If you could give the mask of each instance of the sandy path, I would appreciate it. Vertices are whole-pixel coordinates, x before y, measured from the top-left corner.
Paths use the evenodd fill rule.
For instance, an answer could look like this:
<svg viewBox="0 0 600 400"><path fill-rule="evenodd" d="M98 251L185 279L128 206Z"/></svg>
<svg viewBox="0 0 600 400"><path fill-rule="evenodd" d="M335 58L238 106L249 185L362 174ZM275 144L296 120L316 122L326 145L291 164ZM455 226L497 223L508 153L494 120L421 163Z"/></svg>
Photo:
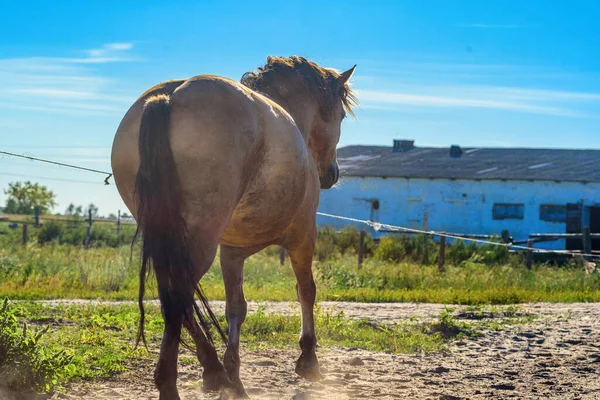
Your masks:
<svg viewBox="0 0 600 400"><path fill-rule="evenodd" d="M324 301L318 303L318 306L325 311L342 311L345 316L352 318L372 318L378 321L392 322L403 320L412 316L416 316L422 319L436 318L444 309L444 305L440 304L414 303L365 303L343 302ZM299 302L256 302L250 301L248 304L248 313L254 313L262 306L266 313L274 313L288 315L300 312ZM64 300L55 300L39 301L40 304L55 305L88 305L92 304L97 305L109 305L136 304L136 302L130 301L102 301L75 299L68 299ZM225 301L210 301L210 305L215 313L224 313L225 307ZM149 300L144 303L159 305L158 300Z"/></svg>
<svg viewBox="0 0 600 400"><path fill-rule="evenodd" d="M528 325L511 326L502 331L487 331L482 337L466 339L452 344L447 354L394 355L344 348L319 349L318 353L326 378L318 383L309 383L296 376L293 371L298 352L294 343L289 350L270 350L242 351L242 379L252 399L361 399L365 398L392 399L540 399L600 399L600 304L526 304L520 306L521 310L543 316ZM120 399L158 399L157 393L152 384L152 365L140 365L138 369L121 374L110 381L72 385L67 394L55 394L52 399ZM416 315L422 320L436 317L445 306L436 304L406 304L321 303L321 307L328 310L334 305L351 317L366 317L388 322L404 320ZM201 369L198 364L188 366L180 364L179 386L182 399L217 399L219 394L201 392ZM267 312L288 313L298 311L288 303L266 303ZM216 311L222 311L222 302L213 302ZM257 304L252 302L249 309L256 310Z"/></svg>

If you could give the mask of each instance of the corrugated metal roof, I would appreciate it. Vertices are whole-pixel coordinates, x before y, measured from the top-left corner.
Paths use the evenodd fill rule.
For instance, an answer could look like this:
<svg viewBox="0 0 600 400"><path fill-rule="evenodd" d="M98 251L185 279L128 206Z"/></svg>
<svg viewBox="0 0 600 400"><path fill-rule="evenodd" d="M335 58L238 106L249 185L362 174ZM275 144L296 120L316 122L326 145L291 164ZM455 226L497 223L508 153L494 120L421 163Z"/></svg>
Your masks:
<svg viewBox="0 0 600 400"><path fill-rule="evenodd" d="M450 148L417 147L401 152L393 152L393 147L379 146L349 146L338 149L338 161L342 176L383 177L394 177L436 179L510 180L541 180L583 182L600 182L600 150L540 149L510 148L463 148L460 157L450 157Z"/></svg>

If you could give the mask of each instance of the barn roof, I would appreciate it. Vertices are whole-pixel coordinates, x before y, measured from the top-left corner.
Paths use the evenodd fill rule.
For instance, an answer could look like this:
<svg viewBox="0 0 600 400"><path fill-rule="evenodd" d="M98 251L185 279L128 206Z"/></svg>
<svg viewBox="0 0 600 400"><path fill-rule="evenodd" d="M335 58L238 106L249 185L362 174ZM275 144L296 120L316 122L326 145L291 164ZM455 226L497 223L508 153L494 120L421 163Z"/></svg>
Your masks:
<svg viewBox="0 0 600 400"><path fill-rule="evenodd" d="M396 141L393 147L352 145L338 149L338 161L342 176L419 178L428 179L506 180L542 180L580 182L600 182L600 150L540 149L514 148L461 148L457 146L443 148L437 147L415 147L411 141Z"/></svg>

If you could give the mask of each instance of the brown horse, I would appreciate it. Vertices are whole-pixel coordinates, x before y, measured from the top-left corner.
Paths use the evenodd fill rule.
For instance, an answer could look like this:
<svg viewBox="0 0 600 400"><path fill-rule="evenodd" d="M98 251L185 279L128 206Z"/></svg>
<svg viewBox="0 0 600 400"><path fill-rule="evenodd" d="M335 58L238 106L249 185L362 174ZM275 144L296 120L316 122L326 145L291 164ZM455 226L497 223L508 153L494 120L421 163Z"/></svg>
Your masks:
<svg viewBox="0 0 600 400"><path fill-rule="evenodd" d="M143 305L144 285L151 266L156 277L165 327L154 377L161 399L177 399L177 357L182 325L188 330L195 343L197 356L203 367L203 385L206 390L233 388L239 396L246 396L239 374L239 338L247 307L243 291L243 266L246 258L270 245L281 245L288 252L297 281L296 289L302 312L301 351L295 370L300 376L312 380L321 378L317 358L313 312L316 290L311 268L316 237L316 215L320 189L332 188L339 176L336 153L343 117L351 112L356 100L348 84L356 66L341 74L294 55L289 58L269 57L265 66L244 75L240 83L223 77L207 75L162 83L148 90L129 109L117 130L112 149L112 168L119 193L136 220L143 237L139 300L141 315L138 340L143 339L144 313ZM209 333L210 324L218 325L198 284L212 263L218 246L226 293L227 336L219 329L227 347L221 364ZM203 311L194 300L195 293L199 297Z"/></svg>

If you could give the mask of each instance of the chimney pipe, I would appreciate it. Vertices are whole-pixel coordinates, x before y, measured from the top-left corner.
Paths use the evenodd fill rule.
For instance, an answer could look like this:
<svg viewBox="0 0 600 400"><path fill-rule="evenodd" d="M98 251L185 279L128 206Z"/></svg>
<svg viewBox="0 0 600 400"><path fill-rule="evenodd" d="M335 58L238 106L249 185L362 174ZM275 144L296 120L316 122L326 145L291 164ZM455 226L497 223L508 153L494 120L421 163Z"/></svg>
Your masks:
<svg viewBox="0 0 600 400"><path fill-rule="evenodd" d="M394 139L393 144L393 152L405 152L410 150L414 148L414 140L404 140Z"/></svg>

